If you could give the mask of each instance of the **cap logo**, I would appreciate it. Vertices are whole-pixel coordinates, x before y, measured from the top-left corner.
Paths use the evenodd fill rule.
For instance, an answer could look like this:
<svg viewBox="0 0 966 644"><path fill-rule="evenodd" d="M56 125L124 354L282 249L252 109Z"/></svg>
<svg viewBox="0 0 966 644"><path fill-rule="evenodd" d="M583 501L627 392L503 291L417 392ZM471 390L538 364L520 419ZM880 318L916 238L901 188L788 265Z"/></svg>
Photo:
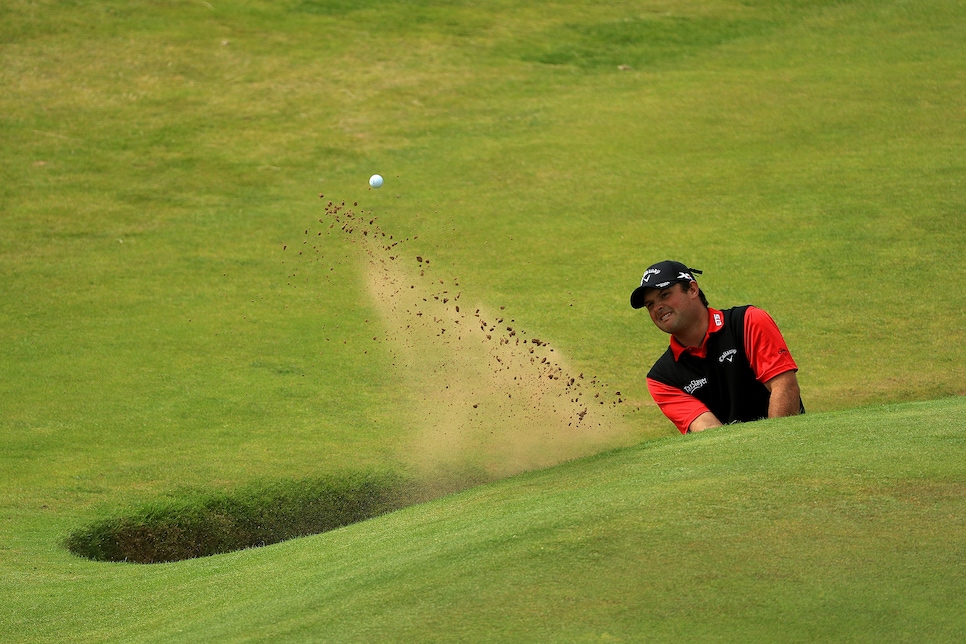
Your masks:
<svg viewBox="0 0 966 644"><path fill-rule="evenodd" d="M649 282L651 275L659 274L661 273L660 269L651 268L646 270L642 278L641 285L643 286Z"/></svg>
<svg viewBox="0 0 966 644"><path fill-rule="evenodd" d="M682 280L686 280L691 281L694 279L691 274L684 272L680 272L677 279Z"/></svg>
<svg viewBox="0 0 966 644"><path fill-rule="evenodd" d="M668 286L673 283L671 281L668 281L660 283L654 285L653 287L658 289L662 289L667 287Z"/></svg>

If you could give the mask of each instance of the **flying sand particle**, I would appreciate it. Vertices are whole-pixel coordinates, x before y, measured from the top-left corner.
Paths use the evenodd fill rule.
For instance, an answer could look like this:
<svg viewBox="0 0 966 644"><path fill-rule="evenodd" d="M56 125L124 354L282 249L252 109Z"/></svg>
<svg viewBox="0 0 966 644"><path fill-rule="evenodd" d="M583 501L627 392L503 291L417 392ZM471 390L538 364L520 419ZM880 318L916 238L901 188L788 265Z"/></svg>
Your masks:
<svg viewBox="0 0 966 644"><path fill-rule="evenodd" d="M370 217L368 226L350 210L344 210L345 201L326 210L331 231L338 222L345 239L362 251L361 256L371 265L377 299L382 302L387 322L398 330L399 334L387 334L386 341L402 342L410 356L405 358L392 350L393 364L405 369L420 365L431 365L432 376L424 370L413 383L419 393L414 400L424 400L428 408L423 420L430 453L441 455L439 441L450 446L450 458L458 458L459 446L479 445L491 455L503 455L487 466L506 472L552 464L561 459L590 453L576 446L584 441L603 440L608 433L585 435L583 430L566 429L584 426L588 408L579 406L579 396L568 395L568 404L562 405L563 397L576 382L558 364L549 364L545 355L535 354L542 362L534 366L534 348L554 352L545 341L534 339L529 345L524 338L525 353L519 351L521 329L505 326L506 333L483 321L479 330L468 329L467 341L486 338L482 345L462 344L462 335L455 339L438 339L446 333L445 324L459 324L445 304L461 296L443 297L447 291L431 293L425 282L413 281L407 290L400 282L399 269L389 269L390 263L406 252L389 254L402 239L386 247L375 245L373 238L387 236ZM486 414L471 417L461 416L459 409L467 403L467 392L501 396L494 409L503 417L499 427L492 426L493 419ZM423 323L415 323L424 313L405 303L406 292L413 303L423 294L422 301L436 312L438 333L430 333ZM492 381L478 381L472 367L473 355L490 358ZM547 439L561 445L576 440L569 448L576 451L554 456L556 448L548 451ZM432 391L440 376L450 381L436 391L448 393L441 401ZM422 267L430 262L421 255L410 255L418 260L420 277L426 277ZM558 399L558 405L549 407L541 400ZM589 427L601 427L600 418L595 418ZM461 308L455 305L452 310L461 317ZM521 446L520 439L531 444L526 449ZM460 383L455 390L449 386L453 381ZM474 316L481 318L481 309L477 308ZM512 438L504 432L516 429ZM474 409L479 409L480 400L472 404ZM496 339L497 345L485 343ZM457 352L448 358L446 352Z"/></svg>

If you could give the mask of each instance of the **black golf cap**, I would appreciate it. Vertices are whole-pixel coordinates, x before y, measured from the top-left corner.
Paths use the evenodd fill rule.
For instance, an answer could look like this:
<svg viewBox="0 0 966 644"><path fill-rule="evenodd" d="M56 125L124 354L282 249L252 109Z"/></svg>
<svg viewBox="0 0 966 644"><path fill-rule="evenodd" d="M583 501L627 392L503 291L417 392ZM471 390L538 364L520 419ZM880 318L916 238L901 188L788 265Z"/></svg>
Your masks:
<svg viewBox="0 0 966 644"><path fill-rule="evenodd" d="M695 274L702 274L702 271L688 267L680 262L665 260L649 267L642 276L641 285L632 292L630 300L631 305L635 310L645 306L644 298L646 290L650 288L657 289L663 289L675 283L696 281Z"/></svg>

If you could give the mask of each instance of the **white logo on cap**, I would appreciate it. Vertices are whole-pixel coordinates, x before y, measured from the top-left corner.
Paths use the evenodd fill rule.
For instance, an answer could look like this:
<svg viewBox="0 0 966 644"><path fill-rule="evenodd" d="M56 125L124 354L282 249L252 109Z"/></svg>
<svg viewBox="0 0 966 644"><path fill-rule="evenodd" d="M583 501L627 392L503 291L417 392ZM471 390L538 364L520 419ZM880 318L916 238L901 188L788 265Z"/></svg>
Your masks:
<svg viewBox="0 0 966 644"><path fill-rule="evenodd" d="M641 285L644 286L650 279L651 275L656 274L660 274L661 271L658 269L652 269L654 268L646 270L642 278Z"/></svg>
<svg viewBox="0 0 966 644"><path fill-rule="evenodd" d="M691 274L684 272L680 272L678 276L679 281L680 280L682 279L691 281L694 279Z"/></svg>

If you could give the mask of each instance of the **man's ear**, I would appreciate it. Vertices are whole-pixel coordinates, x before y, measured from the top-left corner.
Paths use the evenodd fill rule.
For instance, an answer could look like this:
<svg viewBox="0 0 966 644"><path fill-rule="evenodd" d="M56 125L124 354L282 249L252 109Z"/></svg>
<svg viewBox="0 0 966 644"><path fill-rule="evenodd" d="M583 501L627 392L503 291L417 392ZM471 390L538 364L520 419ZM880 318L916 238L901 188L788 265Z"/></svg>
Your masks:
<svg viewBox="0 0 966 644"><path fill-rule="evenodd" d="M691 281L688 285L686 292L690 297L691 299L695 299L699 298L699 294L700 290L698 285L695 281Z"/></svg>

